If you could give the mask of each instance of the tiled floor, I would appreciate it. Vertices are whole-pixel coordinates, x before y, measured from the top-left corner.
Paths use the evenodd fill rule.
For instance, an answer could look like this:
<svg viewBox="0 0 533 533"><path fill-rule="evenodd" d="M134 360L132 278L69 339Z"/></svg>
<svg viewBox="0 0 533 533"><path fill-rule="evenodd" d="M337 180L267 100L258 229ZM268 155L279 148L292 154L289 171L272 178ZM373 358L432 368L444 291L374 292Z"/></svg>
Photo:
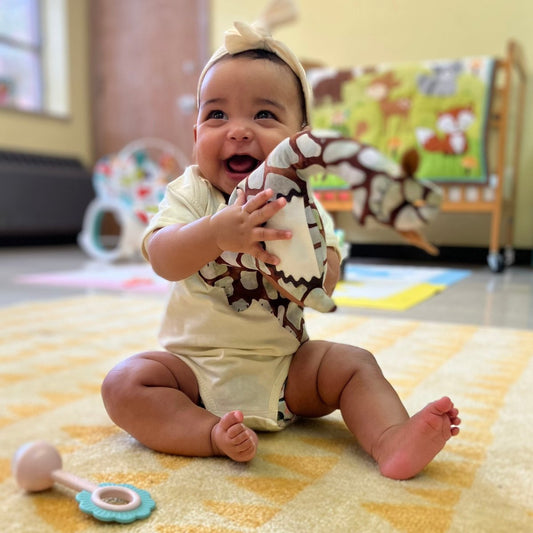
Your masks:
<svg viewBox="0 0 533 533"><path fill-rule="evenodd" d="M525 266L512 266L500 274L494 274L484 265L471 265L460 264L446 266L470 269L471 275L451 286L441 293L405 311L384 311L359 308L342 308L340 312L363 314L422 320L427 320L528 329L533 329L533 268ZM54 299L87 293L85 289L49 287L14 283L14 279L18 274L77 269L83 266L89 259L75 246L57 246L55 247L36 247L0 248L0 306L31 300ZM370 259L363 262L372 263Z"/></svg>

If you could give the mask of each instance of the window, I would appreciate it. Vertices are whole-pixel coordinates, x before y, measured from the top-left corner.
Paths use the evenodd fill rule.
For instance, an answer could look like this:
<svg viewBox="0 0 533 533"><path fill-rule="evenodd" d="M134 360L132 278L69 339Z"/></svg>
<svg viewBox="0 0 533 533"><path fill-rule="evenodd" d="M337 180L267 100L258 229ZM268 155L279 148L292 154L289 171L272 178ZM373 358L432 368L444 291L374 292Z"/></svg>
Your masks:
<svg viewBox="0 0 533 533"><path fill-rule="evenodd" d="M0 108L9 108L29 112L59 115L67 115L69 106L67 72L66 27L66 13L65 0L0 0Z"/></svg>

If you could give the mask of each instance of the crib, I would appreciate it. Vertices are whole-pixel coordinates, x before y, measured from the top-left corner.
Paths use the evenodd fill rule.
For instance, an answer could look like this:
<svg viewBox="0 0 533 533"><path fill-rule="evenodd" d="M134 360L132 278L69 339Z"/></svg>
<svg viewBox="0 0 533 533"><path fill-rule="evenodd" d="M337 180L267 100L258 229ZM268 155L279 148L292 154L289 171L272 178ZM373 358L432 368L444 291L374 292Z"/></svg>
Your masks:
<svg viewBox="0 0 533 533"><path fill-rule="evenodd" d="M479 183L440 180L438 184L443 192L442 213L477 213L490 215L490 229L487 260L489 268L494 272L501 272L514 262L513 231L516 189L518 173L526 82L526 75L523 51L518 42L509 40L504 57L493 58L493 69L491 77L490 97L487 102L486 150L487 156L487 180ZM315 188L315 194L327 210L333 214L352 210L352 195L341 186L324 187L319 184ZM325 88L321 85L319 97L324 98L324 91L329 92L333 98L340 98L339 84L331 84ZM364 138L364 122L360 122L349 133L354 137L363 134L362 141L367 142ZM396 103L396 113L402 113L400 97L393 102L388 102L387 112L393 113L390 103ZM341 125L343 119L337 110L337 126ZM343 72L338 72L337 80L343 81ZM318 85L314 84L315 98Z"/></svg>

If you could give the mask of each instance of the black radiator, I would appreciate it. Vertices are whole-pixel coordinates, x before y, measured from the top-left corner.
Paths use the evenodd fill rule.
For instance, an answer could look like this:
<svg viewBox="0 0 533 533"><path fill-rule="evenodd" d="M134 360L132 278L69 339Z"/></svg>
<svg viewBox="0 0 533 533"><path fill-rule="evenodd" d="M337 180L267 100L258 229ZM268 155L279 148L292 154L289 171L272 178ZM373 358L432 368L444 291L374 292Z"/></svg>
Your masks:
<svg viewBox="0 0 533 533"><path fill-rule="evenodd" d="M47 237L74 238L81 229L83 217L86 207L94 196L90 172L75 158L61 157L20 152L0 150L0 242L4 241L15 242L33 238L42 239Z"/></svg>

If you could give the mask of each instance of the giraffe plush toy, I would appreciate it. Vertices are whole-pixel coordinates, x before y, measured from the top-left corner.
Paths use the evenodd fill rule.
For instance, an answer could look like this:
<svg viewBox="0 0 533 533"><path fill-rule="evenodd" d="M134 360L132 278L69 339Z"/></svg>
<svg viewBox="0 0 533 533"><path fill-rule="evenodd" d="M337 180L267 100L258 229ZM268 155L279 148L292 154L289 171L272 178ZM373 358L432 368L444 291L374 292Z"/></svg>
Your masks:
<svg viewBox="0 0 533 533"><path fill-rule="evenodd" d="M254 287L258 278L265 277L284 295L301 307L308 306L323 312L335 310L335 304L323 289L326 266L326 243L322 221L308 181L311 176L330 172L342 177L353 192L353 213L359 223L364 224L369 216L381 223L390 226L411 242L431 252L435 250L418 233L438 212L442 197L438 188L431 184L416 180L413 176L418 164L416 151L407 152L400 168L374 148L338 135L334 132L313 130L299 133L281 142L260 166L238 185L248 199L268 187L275 191L275 198L286 197L287 205L267 222L267 226L292 230L293 238L288 241L273 241L265 243L267 250L280 258L280 265L269 265L245 253L224 252L216 261L220 266L225 265L233 271L230 303L234 306L245 305L242 288L247 285L245 280L253 272L263 275L254 277ZM236 201L236 190L229 199L230 205ZM268 286L262 294L269 294Z"/></svg>

